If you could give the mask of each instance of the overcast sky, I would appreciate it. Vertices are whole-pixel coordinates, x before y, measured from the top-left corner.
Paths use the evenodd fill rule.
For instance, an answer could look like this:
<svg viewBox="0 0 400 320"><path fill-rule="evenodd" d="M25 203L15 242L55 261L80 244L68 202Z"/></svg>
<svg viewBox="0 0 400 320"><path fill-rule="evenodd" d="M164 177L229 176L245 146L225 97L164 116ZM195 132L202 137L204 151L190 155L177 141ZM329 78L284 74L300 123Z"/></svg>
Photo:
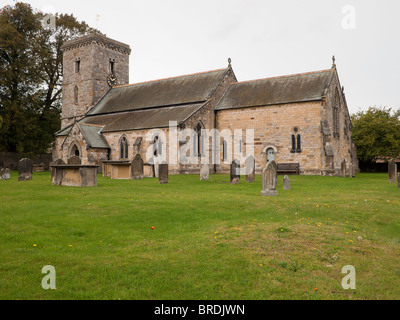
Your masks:
<svg viewBox="0 0 400 320"><path fill-rule="evenodd" d="M132 50L130 61L130 83L133 83L228 67L227 59L231 58L234 71L239 81L321 70L330 68L334 54L341 83L344 87L350 113L354 113L369 106L386 106L398 109L400 104L400 0L273 0L106 0L25 0L34 8L51 13L69 13L97 28L109 37L130 45ZM11 0L0 0L0 7L16 2Z"/></svg>

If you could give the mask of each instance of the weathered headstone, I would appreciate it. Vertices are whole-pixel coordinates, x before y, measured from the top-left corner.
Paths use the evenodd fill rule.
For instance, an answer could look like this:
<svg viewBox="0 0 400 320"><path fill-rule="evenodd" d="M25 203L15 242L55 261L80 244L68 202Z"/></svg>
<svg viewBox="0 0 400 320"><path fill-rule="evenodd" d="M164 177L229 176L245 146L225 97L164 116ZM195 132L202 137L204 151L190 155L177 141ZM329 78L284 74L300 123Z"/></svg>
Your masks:
<svg viewBox="0 0 400 320"><path fill-rule="evenodd" d="M230 183L233 184L239 184L240 182L240 164L238 160L233 160L231 164L230 171Z"/></svg>
<svg viewBox="0 0 400 320"><path fill-rule="evenodd" d="M251 154L246 160L246 182L251 183L253 183L255 180L255 160L253 156Z"/></svg>
<svg viewBox="0 0 400 320"><path fill-rule="evenodd" d="M349 172L348 174L350 178L354 178L355 176L355 171L354 167L352 163L350 163L349 166Z"/></svg>
<svg viewBox="0 0 400 320"><path fill-rule="evenodd" d="M31 159L26 158L19 160L19 170L18 181L27 181L32 180L33 172L33 164Z"/></svg>
<svg viewBox="0 0 400 320"><path fill-rule="evenodd" d="M168 164L164 163L158 165L158 175L159 183L162 184L167 184L168 182Z"/></svg>
<svg viewBox="0 0 400 320"><path fill-rule="evenodd" d="M81 165L81 158L77 156L74 156L68 159L68 164L71 165Z"/></svg>
<svg viewBox="0 0 400 320"><path fill-rule="evenodd" d="M11 176L11 172L9 168L3 168L5 169L0 169L0 180L10 180Z"/></svg>
<svg viewBox="0 0 400 320"><path fill-rule="evenodd" d="M291 190L290 178L286 175L283 180L283 186L284 190Z"/></svg>
<svg viewBox="0 0 400 320"><path fill-rule="evenodd" d="M341 177L344 177L342 178L346 177L346 162L344 159L341 163Z"/></svg>
<svg viewBox="0 0 400 320"><path fill-rule="evenodd" d="M389 181L390 183L394 183L396 182L397 174L397 166L394 160L393 159L389 161L388 166Z"/></svg>
<svg viewBox="0 0 400 320"><path fill-rule="evenodd" d="M210 169L209 168L209 164L202 164L200 171L200 179L201 181L208 180L209 180L209 173Z"/></svg>
<svg viewBox="0 0 400 320"><path fill-rule="evenodd" d="M276 189L277 185L277 167L275 161L269 161L263 170L262 177L262 190L260 195L263 196L277 196L278 194Z"/></svg>
<svg viewBox="0 0 400 320"><path fill-rule="evenodd" d="M144 175L144 164L143 160L140 155L141 154L136 154L133 160L132 159L131 168L132 172L131 173L132 179L136 180L140 180L143 179Z"/></svg>

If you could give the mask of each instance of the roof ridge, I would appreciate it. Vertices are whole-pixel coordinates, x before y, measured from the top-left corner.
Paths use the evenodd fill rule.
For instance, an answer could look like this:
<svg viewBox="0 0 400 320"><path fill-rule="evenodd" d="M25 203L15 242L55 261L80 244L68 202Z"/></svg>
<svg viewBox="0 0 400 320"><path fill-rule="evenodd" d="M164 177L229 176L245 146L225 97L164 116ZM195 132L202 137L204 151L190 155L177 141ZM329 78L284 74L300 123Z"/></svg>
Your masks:
<svg viewBox="0 0 400 320"><path fill-rule="evenodd" d="M167 80L181 78L190 76L197 75L214 72L226 70L228 68L220 68L222 69L218 69L200 72L187 74L183 75L176 76L164 78L160 78L160 79L145 81L136 83L121 85L113 87L114 88L118 88L131 86L143 84L150 83Z"/></svg>
<svg viewBox="0 0 400 320"><path fill-rule="evenodd" d="M278 76L265 78L256 79L252 80L248 80L239 82L235 82L231 83L231 85L238 84L246 83L250 82L254 82L264 80L276 79L281 78L286 78L298 76L311 74L327 72L331 71L331 69L324 69L326 70L321 70L309 72L300 73L287 75Z"/></svg>

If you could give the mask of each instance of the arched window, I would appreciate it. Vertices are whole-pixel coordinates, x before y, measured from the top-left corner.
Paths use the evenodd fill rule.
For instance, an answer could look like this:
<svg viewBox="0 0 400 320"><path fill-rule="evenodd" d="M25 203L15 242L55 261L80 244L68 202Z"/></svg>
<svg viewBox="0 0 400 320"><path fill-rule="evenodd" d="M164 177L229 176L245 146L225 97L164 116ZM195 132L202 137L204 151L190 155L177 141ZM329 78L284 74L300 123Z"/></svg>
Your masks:
<svg viewBox="0 0 400 320"><path fill-rule="evenodd" d="M153 154L156 158L157 157L162 155L162 140L158 137L160 136L156 136L153 141Z"/></svg>
<svg viewBox="0 0 400 320"><path fill-rule="evenodd" d="M225 140L223 140L223 159L225 162L228 158L228 142Z"/></svg>
<svg viewBox="0 0 400 320"><path fill-rule="evenodd" d="M291 145L292 145L291 149L291 153L300 153L302 152L301 147L301 136L302 135L298 134L299 130L299 128L295 127L294 130L295 134L292 134L291 137Z"/></svg>
<svg viewBox="0 0 400 320"><path fill-rule="evenodd" d="M71 157L75 156L80 157L80 152L78 146L75 144L74 144L71 149L70 153L70 157Z"/></svg>
<svg viewBox="0 0 400 320"><path fill-rule="evenodd" d="M340 135L340 98L338 90L336 88L336 90L333 103L333 133L334 137L339 137Z"/></svg>
<svg viewBox="0 0 400 320"><path fill-rule="evenodd" d="M79 91L77 86L75 86L74 89L74 104L78 104L79 102Z"/></svg>
<svg viewBox="0 0 400 320"><path fill-rule="evenodd" d="M203 156L204 152L203 139L202 131L203 127L202 126L199 122L195 128L195 136L193 137L194 155L199 157Z"/></svg>
<svg viewBox="0 0 400 320"><path fill-rule="evenodd" d="M128 142L125 136L123 136L120 141L120 159L128 159L128 151L129 147Z"/></svg>

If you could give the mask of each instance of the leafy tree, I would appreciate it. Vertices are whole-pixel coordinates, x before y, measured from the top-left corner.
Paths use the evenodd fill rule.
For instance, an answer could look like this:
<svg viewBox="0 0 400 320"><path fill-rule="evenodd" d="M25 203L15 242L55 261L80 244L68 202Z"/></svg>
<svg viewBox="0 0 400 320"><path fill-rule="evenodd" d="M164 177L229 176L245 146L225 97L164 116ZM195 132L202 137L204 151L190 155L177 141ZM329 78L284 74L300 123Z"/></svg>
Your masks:
<svg viewBox="0 0 400 320"><path fill-rule="evenodd" d="M46 152L54 138L54 133L60 129L62 66L62 54L61 47L65 41L96 31L83 22L79 22L73 15L55 14L55 28L46 28L42 23L46 13L33 10L29 4L18 2L13 6L4 6L0 12L0 117L2 121L0 128L0 150L15 151L22 153L39 153Z"/></svg>
<svg viewBox="0 0 400 320"><path fill-rule="evenodd" d="M397 159L400 155L400 109L395 112L390 108L382 107L370 107L368 110L359 112L351 116L353 128L352 136L357 148L357 153L359 158L364 161L372 161L378 158L387 159Z"/></svg>

